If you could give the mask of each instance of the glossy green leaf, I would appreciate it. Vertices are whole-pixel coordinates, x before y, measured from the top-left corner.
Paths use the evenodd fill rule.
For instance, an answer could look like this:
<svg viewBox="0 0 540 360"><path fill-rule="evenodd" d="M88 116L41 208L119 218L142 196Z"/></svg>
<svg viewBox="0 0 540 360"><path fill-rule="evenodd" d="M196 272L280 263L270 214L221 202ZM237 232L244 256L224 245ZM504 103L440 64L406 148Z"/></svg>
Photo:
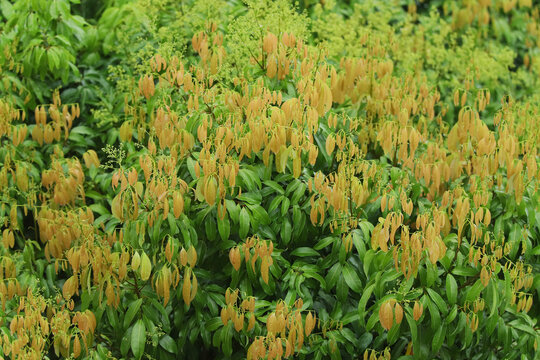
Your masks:
<svg viewBox="0 0 540 360"><path fill-rule="evenodd" d="M240 239L244 239L247 237L250 225L250 216L246 208L242 208L240 211L239 218L239 235Z"/></svg>
<svg viewBox="0 0 540 360"><path fill-rule="evenodd" d="M342 270L344 279L350 289L357 293L361 293L363 290L362 283L356 272L352 267L351 265L347 264L346 263Z"/></svg>
<svg viewBox="0 0 540 360"><path fill-rule="evenodd" d="M143 301L143 300L144 299L140 298L135 300L130 303L126 312L123 320L123 324L124 328L126 328L130 326L132 321L137 313L138 313L140 308Z"/></svg>
<svg viewBox="0 0 540 360"><path fill-rule="evenodd" d="M291 253L292 256L302 257L319 256L319 253L313 249L308 247L301 247L297 248L293 251Z"/></svg>
<svg viewBox="0 0 540 360"><path fill-rule="evenodd" d="M450 274L448 274L446 278L446 292L447 298L449 303L453 305L457 302L457 289L458 291L457 283L454 277Z"/></svg>
<svg viewBox="0 0 540 360"><path fill-rule="evenodd" d="M133 354L136 359L141 359L144 352L146 340L146 330L145 325L142 319L139 319L135 324L132 329L131 336L131 347Z"/></svg>
<svg viewBox="0 0 540 360"><path fill-rule="evenodd" d="M432 342L432 352L437 353L443 344L446 332L446 325L444 324L438 328L435 332Z"/></svg>

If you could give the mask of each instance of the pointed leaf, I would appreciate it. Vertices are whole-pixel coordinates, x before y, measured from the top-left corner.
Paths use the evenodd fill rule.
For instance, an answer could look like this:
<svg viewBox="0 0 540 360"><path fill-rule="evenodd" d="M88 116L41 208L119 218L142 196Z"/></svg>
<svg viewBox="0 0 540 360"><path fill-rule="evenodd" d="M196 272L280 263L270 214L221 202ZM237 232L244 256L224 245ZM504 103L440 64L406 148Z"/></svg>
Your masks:
<svg viewBox="0 0 540 360"><path fill-rule="evenodd" d="M131 334L131 347L133 354L136 359L140 359L143 355L146 341L146 332L145 325L142 319L139 319L133 327Z"/></svg>

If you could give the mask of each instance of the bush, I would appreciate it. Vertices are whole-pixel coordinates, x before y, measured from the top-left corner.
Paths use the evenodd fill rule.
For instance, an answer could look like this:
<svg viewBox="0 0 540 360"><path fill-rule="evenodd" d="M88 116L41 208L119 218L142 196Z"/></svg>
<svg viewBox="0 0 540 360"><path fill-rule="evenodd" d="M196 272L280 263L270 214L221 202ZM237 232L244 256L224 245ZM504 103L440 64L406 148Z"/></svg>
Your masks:
<svg viewBox="0 0 540 360"><path fill-rule="evenodd" d="M540 276L539 143L539 11L530 1L462 1L404 2L304 1L295 6L286 1L110 1L72 6L77 1L0 1L2 18L0 71L5 74L0 102L0 302L0 356L13 359L92 358L176 359L207 358L253 359L300 358L533 359L538 356ZM37 19L30 32L24 26Z"/></svg>

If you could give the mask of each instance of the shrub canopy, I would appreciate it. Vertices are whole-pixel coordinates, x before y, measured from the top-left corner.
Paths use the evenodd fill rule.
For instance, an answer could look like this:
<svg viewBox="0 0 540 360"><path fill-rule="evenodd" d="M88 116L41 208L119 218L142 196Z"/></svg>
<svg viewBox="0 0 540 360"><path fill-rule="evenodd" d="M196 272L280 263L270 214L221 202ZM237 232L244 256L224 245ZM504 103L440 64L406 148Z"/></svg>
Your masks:
<svg viewBox="0 0 540 360"><path fill-rule="evenodd" d="M0 358L271 359L413 359L537 359L540 309L540 166L540 8L530 0L342 1L226 0L0 0Z"/></svg>

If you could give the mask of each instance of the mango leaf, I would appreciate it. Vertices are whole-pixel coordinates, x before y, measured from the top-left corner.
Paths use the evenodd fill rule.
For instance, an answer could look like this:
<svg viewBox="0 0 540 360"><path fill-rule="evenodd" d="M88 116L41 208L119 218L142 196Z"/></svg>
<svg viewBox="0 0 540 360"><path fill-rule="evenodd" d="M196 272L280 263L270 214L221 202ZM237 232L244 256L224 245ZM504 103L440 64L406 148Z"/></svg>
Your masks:
<svg viewBox="0 0 540 360"><path fill-rule="evenodd" d="M474 268L466 266L458 266L452 270L452 274L459 276L468 276L466 277L475 276L478 272L478 270Z"/></svg>
<svg viewBox="0 0 540 360"><path fill-rule="evenodd" d="M230 223L229 218L227 214L225 214L224 218L220 219L218 215L217 221L218 231L222 240L226 242L229 238L230 234Z"/></svg>
<svg viewBox="0 0 540 360"><path fill-rule="evenodd" d="M281 238L284 244L286 245L290 242L292 233L292 227L290 222L288 218L286 218L282 223L280 231Z"/></svg>
<svg viewBox="0 0 540 360"><path fill-rule="evenodd" d="M326 278L327 289L325 290L329 291L335 286L340 275L342 267L340 263L335 263L328 272Z"/></svg>
<svg viewBox="0 0 540 360"><path fill-rule="evenodd" d="M454 277L449 273L446 278L446 292L447 298L450 304L454 305L457 301L457 292L458 288L457 283Z"/></svg>
<svg viewBox="0 0 540 360"><path fill-rule="evenodd" d="M143 300L144 299L140 298L133 301L129 304L127 312L125 314L123 324L124 328L126 328L130 326L133 319L139 310Z"/></svg>
<svg viewBox="0 0 540 360"><path fill-rule="evenodd" d="M240 210L239 219L239 236L242 240L246 238L249 230L250 222L250 217L248 212L246 208L244 207Z"/></svg>
<svg viewBox="0 0 540 360"><path fill-rule="evenodd" d="M271 180L266 180L262 182L264 183L263 184L273 189L273 190L281 195L283 195L285 192L283 188L275 181Z"/></svg>
<svg viewBox="0 0 540 360"><path fill-rule="evenodd" d="M300 247L291 252L291 255L300 257L319 256L320 256L318 252L311 248L307 247Z"/></svg>
<svg viewBox="0 0 540 360"><path fill-rule="evenodd" d="M142 319L139 319L133 327L131 334L131 347L133 354L136 359L141 359L142 355L143 355L146 341L146 330L144 322Z"/></svg>
<svg viewBox="0 0 540 360"><path fill-rule="evenodd" d="M166 333L159 341L159 343L163 348L164 349L170 353L175 354L178 352L177 345L173 339L168 335Z"/></svg>
<svg viewBox="0 0 540 360"><path fill-rule="evenodd" d="M358 310L360 318L360 324L363 325L365 324L364 320L365 318L366 310L366 306L369 299L375 287L375 283L374 283L365 288L358 305Z"/></svg>
<svg viewBox="0 0 540 360"><path fill-rule="evenodd" d="M436 292L430 288L426 289L430 297L437 306L439 309L441 313L446 314L448 311L448 307L442 297Z"/></svg>
<svg viewBox="0 0 540 360"><path fill-rule="evenodd" d="M361 293L363 289L362 284L362 283L356 272L352 267L351 265L347 263L343 268L343 276L345 281L351 290L352 290L357 293Z"/></svg>
<svg viewBox="0 0 540 360"><path fill-rule="evenodd" d="M437 353L441 347L443 343L445 337L446 331L446 325L444 324L438 328L433 337L432 344L432 349L434 353Z"/></svg>
<svg viewBox="0 0 540 360"><path fill-rule="evenodd" d="M316 250L320 250L326 247L332 243L336 240L336 238L331 236L329 236L320 240L313 248Z"/></svg>
<svg viewBox="0 0 540 360"><path fill-rule="evenodd" d="M465 299L466 302L472 302L476 300L477 299L484 288L484 287L480 279L478 279L469 289L467 292Z"/></svg>
<svg viewBox="0 0 540 360"><path fill-rule="evenodd" d="M431 326L432 330L434 330L438 329L441 323L441 320L440 313L435 303L428 299L427 300L427 308L429 309L431 321Z"/></svg>
<svg viewBox="0 0 540 360"><path fill-rule="evenodd" d="M252 216L259 224L268 225L270 224L270 219L265 209L261 206L259 204L253 205L248 204L247 207L251 210Z"/></svg>

